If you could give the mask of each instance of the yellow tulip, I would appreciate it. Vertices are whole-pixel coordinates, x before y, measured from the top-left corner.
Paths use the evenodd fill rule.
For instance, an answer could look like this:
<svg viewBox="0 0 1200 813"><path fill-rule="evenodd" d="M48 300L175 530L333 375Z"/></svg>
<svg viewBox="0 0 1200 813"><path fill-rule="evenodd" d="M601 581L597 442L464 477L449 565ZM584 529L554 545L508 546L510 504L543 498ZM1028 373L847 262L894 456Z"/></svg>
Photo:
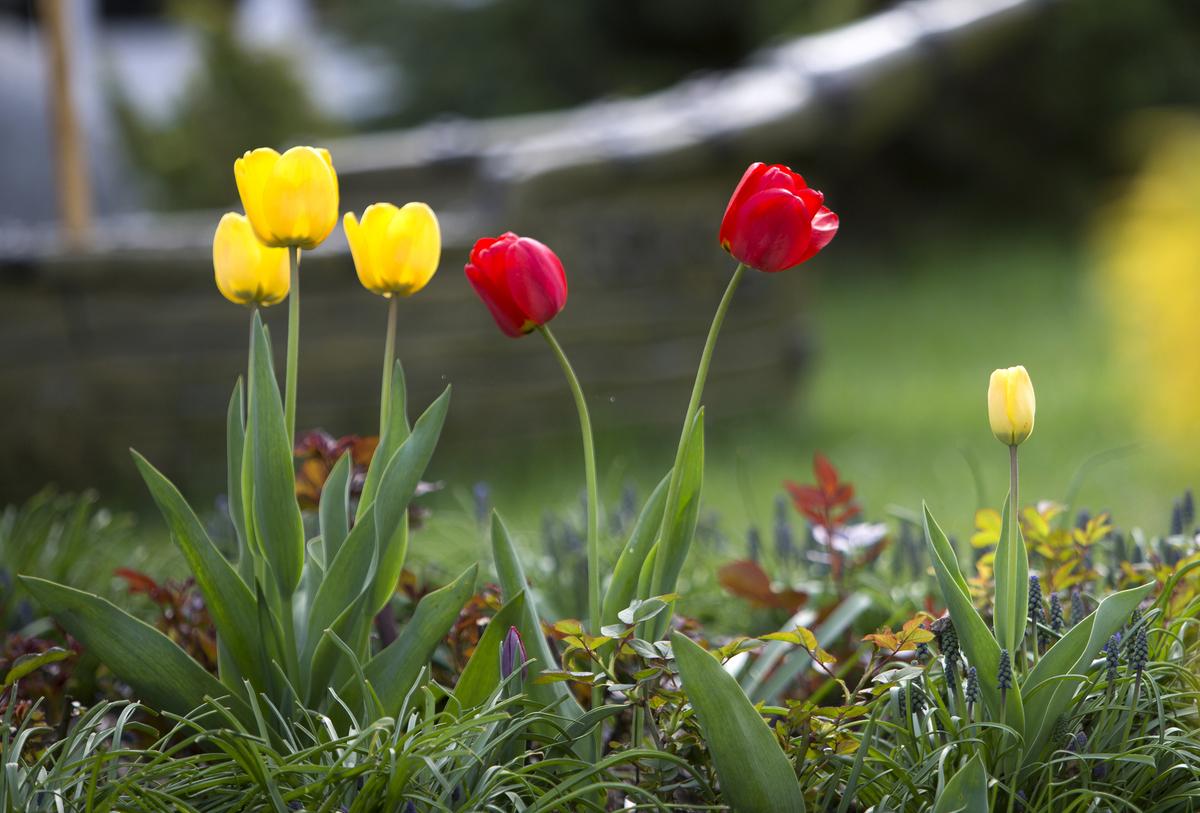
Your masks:
<svg viewBox="0 0 1200 813"><path fill-rule="evenodd" d="M289 261L286 249L265 246L259 241L246 217L230 212L222 217L216 230L213 242L213 262L217 287L225 297L236 304L269 306L283 300L289 293Z"/></svg>
<svg viewBox="0 0 1200 813"><path fill-rule="evenodd" d="M352 212L344 216L344 227L360 282L370 291L385 296L409 296L421 290L434 275L440 258L441 240L437 217L429 206L420 202L411 202L399 208L389 203L376 203L367 207L360 223Z"/></svg>
<svg viewBox="0 0 1200 813"><path fill-rule="evenodd" d="M337 224L339 197L337 177L328 150L306 147L293 147L281 155L273 149L261 148L249 151L235 161L234 171L239 194L248 219L262 243L274 247L293 246L308 250L322 243Z"/></svg>
<svg viewBox="0 0 1200 813"><path fill-rule="evenodd" d="M1036 407L1035 394L1029 375L1023 365L997 370L991 374L988 393L989 420L994 435L1002 442L1011 446L1017 446L1029 437L1033 430Z"/></svg>

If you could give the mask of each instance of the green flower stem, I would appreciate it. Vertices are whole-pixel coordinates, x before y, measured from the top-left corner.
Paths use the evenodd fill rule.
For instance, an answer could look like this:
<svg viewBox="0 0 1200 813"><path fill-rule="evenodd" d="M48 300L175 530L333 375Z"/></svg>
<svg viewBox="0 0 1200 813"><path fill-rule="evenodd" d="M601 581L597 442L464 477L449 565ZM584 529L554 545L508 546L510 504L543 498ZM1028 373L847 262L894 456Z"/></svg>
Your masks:
<svg viewBox="0 0 1200 813"><path fill-rule="evenodd" d="M1020 509L1019 504L1019 478L1018 445L1010 445L1010 524L1009 533L1014 545L1024 544L1019 528ZM1013 664L1019 675L1026 672L1025 646L1027 633L1024 628L1021 635L1016 637L1015 643L1017 651L1013 653ZM1035 665L1038 659L1037 634L1036 625L1034 625L1032 651ZM1018 588L1028 591L1029 587L1028 583Z"/></svg>
<svg viewBox="0 0 1200 813"><path fill-rule="evenodd" d="M739 262L729 282L712 321L699 364L683 425L669 484L662 524L658 538L661 545L671 521L673 510L678 500L682 477L682 460L686 443L699 408L711 361L717 339L736 290L744 274L746 266ZM655 559L650 595L658 595L664 592L663 580L666 556L660 547Z"/></svg>
<svg viewBox="0 0 1200 813"><path fill-rule="evenodd" d="M393 295L388 298L388 313L382 379L380 415L380 435L381 439L389 418L392 399L391 385L395 360L395 340L397 324L398 306L398 297Z"/></svg>
<svg viewBox="0 0 1200 813"><path fill-rule="evenodd" d="M598 528L599 505L593 433L587 403L578 379L567 357L548 326L543 325L538 328L556 356L562 368L574 398L579 416L583 446L587 495L587 539L589 630L592 635L598 635L601 623L600 576ZM592 707L597 709L604 699L601 687L594 686L592 690ZM593 666L594 673L599 675L599 666ZM599 740L601 727L597 726L596 735Z"/></svg>
<svg viewBox="0 0 1200 813"><path fill-rule="evenodd" d="M299 288L300 247L293 246L288 248L290 267L289 311L285 390L285 422L288 430L289 444L294 447L298 357L300 293Z"/></svg>

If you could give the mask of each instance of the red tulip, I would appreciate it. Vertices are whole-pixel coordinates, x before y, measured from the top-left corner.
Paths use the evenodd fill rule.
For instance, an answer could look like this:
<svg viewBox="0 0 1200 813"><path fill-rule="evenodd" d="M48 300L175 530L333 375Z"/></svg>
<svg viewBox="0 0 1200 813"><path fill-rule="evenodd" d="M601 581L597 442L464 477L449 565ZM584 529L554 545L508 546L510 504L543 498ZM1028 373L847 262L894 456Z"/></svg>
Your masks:
<svg viewBox="0 0 1200 813"><path fill-rule="evenodd" d="M832 240L838 229L838 216L823 205L824 194L808 187L801 176L780 164L768 165L758 162L749 167L732 195L720 227L719 238L722 247L747 266L766 272L779 272L803 263L821 250Z"/></svg>
<svg viewBox="0 0 1200 813"><path fill-rule="evenodd" d="M548 322L563 309L567 298L567 282L561 261L547 246L533 239L508 232L496 238L483 238L477 241L471 252L465 273L476 292L490 311L500 329L509 336L519 337Z"/></svg>

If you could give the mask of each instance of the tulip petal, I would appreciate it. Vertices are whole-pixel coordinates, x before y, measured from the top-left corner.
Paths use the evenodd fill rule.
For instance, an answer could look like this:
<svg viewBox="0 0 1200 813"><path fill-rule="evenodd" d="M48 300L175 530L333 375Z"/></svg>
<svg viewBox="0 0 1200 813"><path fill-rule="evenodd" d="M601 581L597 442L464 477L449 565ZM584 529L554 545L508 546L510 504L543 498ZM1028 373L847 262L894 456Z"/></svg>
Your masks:
<svg viewBox="0 0 1200 813"><path fill-rule="evenodd" d="M814 256L828 245L833 239L839 228L839 217L826 207L821 207L813 219L811 224L812 228L810 240L806 249L794 264L799 265Z"/></svg>
<svg viewBox="0 0 1200 813"><path fill-rule="evenodd" d="M807 250L812 232L812 216L802 200L792 192L781 189L768 189L753 196L736 210L732 228L732 237L729 249L735 258L758 270L766 272L778 272L796 265Z"/></svg>
<svg viewBox="0 0 1200 813"><path fill-rule="evenodd" d="M565 272L559 258L545 245L531 238L521 237L509 246L506 258L508 288L513 301L529 321L539 325L550 321L565 305L567 290Z"/></svg>
<svg viewBox="0 0 1200 813"><path fill-rule="evenodd" d="M387 255L380 258L383 263L380 273L388 289L403 296L409 296L421 290L429 281L437 270L441 249L440 229L435 213L426 203L411 202L398 210L387 225L385 239L380 243Z"/></svg>
<svg viewBox="0 0 1200 813"><path fill-rule="evenodd" d="M274 245L265 215L263 196L267 181L275 165L280 159L279 153L269 148L259 148L248 152L235 161L234 168L235 179L242 205L248 219L259 239L269 245Z"/></svg>
<svg viewBox="0 0 1200 813"><path fill-rule="evenodd" d="M487 307L501 331L511 337L518 337L525 333L524 326L525 320L511 300L506 287L500 281L491 279L487 271L475 263L468 263L465 267L466 276L479 297Z"/></svg>

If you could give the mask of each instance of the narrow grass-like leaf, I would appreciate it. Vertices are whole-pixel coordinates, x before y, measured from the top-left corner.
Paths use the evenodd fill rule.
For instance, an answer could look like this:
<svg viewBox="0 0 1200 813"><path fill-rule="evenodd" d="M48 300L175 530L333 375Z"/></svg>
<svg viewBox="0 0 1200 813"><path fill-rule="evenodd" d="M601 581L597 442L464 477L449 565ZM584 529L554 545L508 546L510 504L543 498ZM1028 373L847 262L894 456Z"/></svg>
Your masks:
<svg viewBox="0 0 1200 813"><path fill-rule="evenodd" d="M411 433L399 447L389 462L380 482L373 508L379 552L379 561L369 605L372 615L384 607L394 592L402 570L407 546L407 508L430 461L442 430L450 402L451 387L447 386L443 393L431 404L416 422Z"/></svg>
<svg viewBox="0 0 1200 813"><path fill-rule="evenodd" d="M1027 550L1018 525L1011 522L1010 513L1010 496L1003 502L1001 531L994 558L995 607L993 620L996 639L1001 647L1017 654L1025 631L1028 613L1028 596L1029 586Z"/></svg>
<svg viewBox="0 0 1200 813"><path fill-rule="evenodd" d="M172 538L183 555L203 596L209 613L225 651L232 657L239 673L257 686L265 685L265 665L262 637L253 620L256 616L253 595L232 565L213 544L199 519L173 484L137 452L132 452L134 461L168 526Z"/></svg>
<svg viewBox="0 0 1200 813"><path fill-rule="evenodd" d="M524 611L525 592L521 591L509 598L488 624L458 680L452 693L464 709L483 704L500 684L500 648L510 627L517 626Z"/></svg>
<svg viewBox="0 0 1200 813"><path fill-rule="evenodd" d="M628 540L617 561L603 601L602 620L604 625L615 623L618 613L630 604L636 595L640 572L661 528L667 492L671 475L669 471L649 496L637 520Z"/></svg>
<svg viewBox="0 0 1200 813"><path fill-rule="evenodd" d="M937 796L933 808L933 813L989 813L987 789L988 779L982 759L976 754L948 780L941 792Z"/></svg>
<svg viewBox="0 0 1200 813"><path fill-rule="evenodd" d="M472 565L452 583L428 594L418 603L413 616L397 639L368 662L362 670L390 715L399 713L404 698L473 593L478 566ZM353 705L362 689L351 682L339 694Z"/></svg>
<svg viewBox="0 0 1200 813"><path fill-rule="evenodd" d="M131 686L142 700L154 708L185 714L201 705L207 698L229 697L230 691L165 635L104 599L89 593L35 577L21 576L22 584L45 606L50 608L56 620L116 675ZM234 697L227 699L240 719L248 711L243 702Z"/></svg>
<svg viewBox="0 0 1200 813"><path fill-rule="evenodd" d="M805 810L804 799L795 772L773 733L732 676L727 673L713 656L682 634L677 632L672 635L673 654L680 671L682 687L696 712L718 775L725 801L732 809L746 813L794 813Z"/></svg>
<svg viewBox="0 0 1200 813"><path fill-rule="evenodd" d="M253 339L253 381L254 393L250 430L253 459L253 507L254 527L259 542L276 578L280 593L288 597L294 592L300 580L304 561L304 537L302 517L296 497L292 447L285 422L282 402L270 359L270 349L259 314L255 313Z"/></svg>
<svg viewBox="0 0 1200 813"><path fill-rule="evenodd" d="M963 652L978 671L981 696L993 720L999 720L1001 711L1000 694L995 678L998 672L1001 648L972 603L967 583L962 574L953 548L925 505L923 509L925 534L935 572L943 597L955 626ZM1024 731L1024 714L1019 691L1008 691L1006 697L1004 722L1020 733Z"/></svg>
<svg viewBox="0 0 1200 813"><path fill-rule="evenodd" d="M1096 610L1076 624L1042 656L1023 681L1021 689L1030 723L1026 749L1027 759L1037 759L1048 740L1058 719L1074 701L1077 690L1092 662L1109 638L1124 626L1133 611L1155 585L1150 583L1108 595L1100 603ZM1066 675L1080 676L1063 680Z"/></svg>

